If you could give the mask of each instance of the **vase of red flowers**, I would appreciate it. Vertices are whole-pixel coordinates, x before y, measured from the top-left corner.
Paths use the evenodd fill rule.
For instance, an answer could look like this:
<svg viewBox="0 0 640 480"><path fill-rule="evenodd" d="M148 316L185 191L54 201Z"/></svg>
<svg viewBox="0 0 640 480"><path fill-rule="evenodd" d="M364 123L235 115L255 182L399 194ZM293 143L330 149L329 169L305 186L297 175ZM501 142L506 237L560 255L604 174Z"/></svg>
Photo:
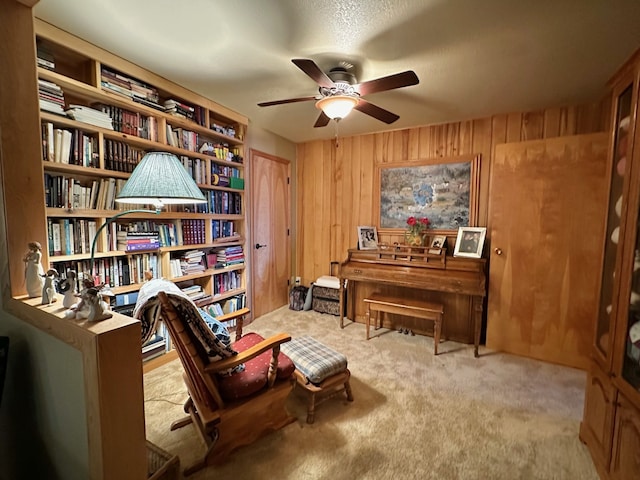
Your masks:
<svg viewBox="0 0 640 480"><path fill-rule="evenodd" d="M424 217L419 219L413 216L412 216L407 219L407 230L405 233L405 243L410 246L424 246L425 237L425 233L430 223L428 218Z"/></svg>

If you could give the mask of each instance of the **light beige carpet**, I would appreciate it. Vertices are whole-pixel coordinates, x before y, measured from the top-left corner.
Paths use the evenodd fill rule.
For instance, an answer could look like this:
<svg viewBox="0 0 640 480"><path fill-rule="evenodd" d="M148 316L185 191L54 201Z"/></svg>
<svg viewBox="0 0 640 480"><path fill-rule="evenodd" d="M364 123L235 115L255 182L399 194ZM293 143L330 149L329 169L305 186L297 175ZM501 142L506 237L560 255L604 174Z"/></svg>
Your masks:
<svg viewBox="0 0 640 480"><path fill-rule="evenodd" d="M290 411L298 418L296 422L236 452L224 466L207 468L191 476L192 480L211 479L251 480L267 478L300 480L407 479L567 479L594 480L598 478L586 447L579 441L578 432L583 409L585 373L578 370L480 349L481 357L475 360L472 346L446 341L440 345L440 355L434 357L432 337L403 335L393 331L378 330L376 338L366 341L363 324L352 324L340 330L337 317L315 312L296 312L284 307L254 321L246 329L266 336L285 331L294 336L308 334L347 355L352 376L353 404L337 396L317 407L315 424L307 425L305 398L294 391L289 401ZM204 449L192 425L170 432L170 423L183 415L182 405L186 397L179 359L144 375L147 439L169 452L179 455L183 467L192 463Z"/></svg>

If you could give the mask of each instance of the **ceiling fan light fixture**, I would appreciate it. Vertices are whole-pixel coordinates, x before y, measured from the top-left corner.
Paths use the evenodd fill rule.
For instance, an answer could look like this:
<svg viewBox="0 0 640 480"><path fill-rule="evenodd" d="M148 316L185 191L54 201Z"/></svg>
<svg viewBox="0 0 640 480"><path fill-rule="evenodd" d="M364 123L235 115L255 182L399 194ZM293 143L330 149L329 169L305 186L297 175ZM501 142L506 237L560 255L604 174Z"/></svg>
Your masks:
<svg viewBox="0 0 640 480"><path fill-rule="evenodd" d="M325 115L331 119L342 119L346 117L357 104L358 100L357 96L339 95L332 96L328 96L321 99L316 102L316 107L324 112Z"/></svg>

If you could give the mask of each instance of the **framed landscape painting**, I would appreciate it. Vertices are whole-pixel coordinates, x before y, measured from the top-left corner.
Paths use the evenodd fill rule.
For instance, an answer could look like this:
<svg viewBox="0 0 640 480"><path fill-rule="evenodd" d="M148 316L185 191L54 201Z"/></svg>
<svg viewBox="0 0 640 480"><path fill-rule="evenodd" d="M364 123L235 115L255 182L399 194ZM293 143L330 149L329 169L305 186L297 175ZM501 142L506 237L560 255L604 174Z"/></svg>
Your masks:
<svg viewBox="0 0 640 480"><path fill-rule="evenodd" d="M437 230L454 231L463 226L476 225L478 210L478 192L480 155L443 158L379 165L377 169L377 191L373 193L376 203L380 230L391 230L406 229L408 218L412 216L419 218L429 218L430 229Z"/></svg>

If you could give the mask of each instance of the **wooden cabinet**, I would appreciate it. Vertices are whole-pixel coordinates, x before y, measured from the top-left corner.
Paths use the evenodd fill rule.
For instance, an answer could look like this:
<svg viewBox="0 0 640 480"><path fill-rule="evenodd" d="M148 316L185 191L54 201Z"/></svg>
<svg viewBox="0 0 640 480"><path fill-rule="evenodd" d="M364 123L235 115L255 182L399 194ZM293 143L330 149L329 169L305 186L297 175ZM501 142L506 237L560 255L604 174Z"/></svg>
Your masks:
<svg viewBox="0 0 640 480"><path fill-rule="evenodd" d="M97 230L120 211L138 207L113 203L113 199L142 157L149 151L169 152L178 157L201 189L208 202L202 205L168 206L159 214L139 212L129 213L110 223L97 237L94 272L100 282L107 282L116 295L137 291L149 270L154 276L171 279L181 287L200 286L210 302L232 302L240 307L245 307L247 279L244 255L245 243L244 140L248 118L37 19L36 33L43 168L47 209L48 246L43 245L44 261L63 275L69 269L88 273L92 240ZM135 244L126 238L135 231L147 233L155 240ZM179 267L194 258L204 266L185 271Z"/></svg>
<svg viewBox="0 0 640 480"><path fill-rule="evenodd" d="M609 170L610 185L604 254L601 271L600 296L592 354L592 361L586 388L584 416L579 436L587 444L600 475L604 478L627 479L640 479L640 252L639 218L640 214L640 134L638 114L638 95L640 84L640 51L637 51L612 79L613 109Z"/></svg>
<svg viewBox="0 0 640 480"><path fill-rule="evenodd" d="M621 393L619 402L617 406L614 439L610 469L610 478L617 480L632 480L640 478L640 411L636 408Z"/></svg>

